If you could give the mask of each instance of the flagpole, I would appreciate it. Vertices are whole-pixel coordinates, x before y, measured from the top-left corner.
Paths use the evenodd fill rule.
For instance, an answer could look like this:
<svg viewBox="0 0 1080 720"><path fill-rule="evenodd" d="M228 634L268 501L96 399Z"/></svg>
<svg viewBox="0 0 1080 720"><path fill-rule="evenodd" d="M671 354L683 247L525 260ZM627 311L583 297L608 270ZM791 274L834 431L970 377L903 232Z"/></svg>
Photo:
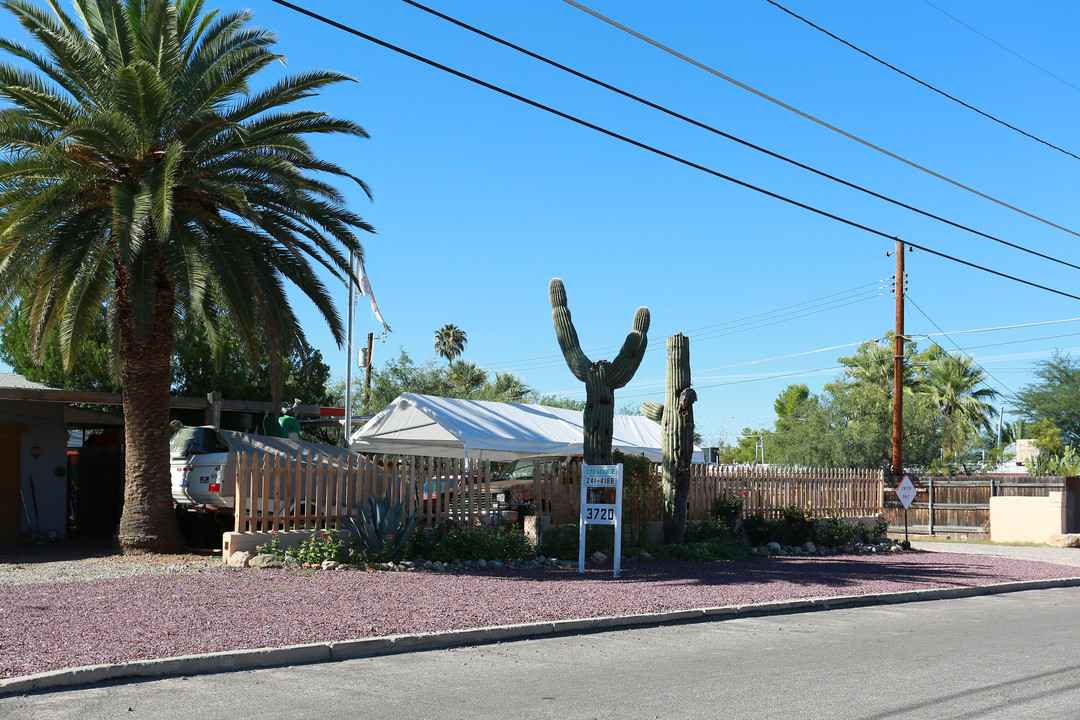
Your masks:
<svg viewBox="0 0 1080 720"><path fill-rule="evenodd" d="M354 307L354 253L350 250L348 290L347 331L347 350L345 392L344 441L344 445L347 450L350 446L350 441L352 418L352 378Z"/></svg>

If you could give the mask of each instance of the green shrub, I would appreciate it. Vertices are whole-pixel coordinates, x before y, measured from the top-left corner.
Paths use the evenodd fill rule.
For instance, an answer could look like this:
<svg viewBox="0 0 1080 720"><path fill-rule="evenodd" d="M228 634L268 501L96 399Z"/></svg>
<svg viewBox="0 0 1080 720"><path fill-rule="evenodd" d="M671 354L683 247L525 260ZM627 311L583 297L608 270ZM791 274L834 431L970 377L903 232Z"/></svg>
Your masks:
<svg viewBox="0 0 1080 720"><path fill-rule="evenodd" d="M815 520L813 541L819 545L830 547L844 546L859 541L865 541L867 534L867 528L860 523L846 520L837 516L825 518L819 518Z"/></svg>
<svg viewBox="0 0 1080 720"><path fill-rule="evenodd" d="M783 538L776 541L783 545L801 545L811 540L814 535L814 520L809 509L794 505L790 505L781 509L782 530L779 531Z"/></svg>
<svg viewBox="0 0 1080 720"><path fill-rule="evenodd" d="M686 524L684 536L684 543L693 543L707 540L718 539L733 539L734 537L729 523L725 521L714 521L716 522L703 521L695 522L691 521Z"/></svg>
<svg viewBox="0 0 1080 720"><path fill-rule="evenodd" d="M460 528L450 523L431 528L422 528L416 531L412 537L407 550L408 557L443 562L455 560L489 560L520 559L530 557L534 554L534 549L522 530L506 526L500 527L476 527Z"/></svg>
<svg viewBox="0 0 1080 720"><path fill-rule="evenodd" d="M282 559L288 556L296 559L303 564L319 565L326 560L347 563L351 561L353 554L338 534L324 531L316 531L306 540L294 547L286 548L281 547L280 538L275 531L271 531L272 535L270 542L256 548L256 552L274 555Z"/></svg>
<svg viewBox="0 0 1080 720"><path fill-rule="evenodd" d="M744 538L749 545L756 546L767 544L775 539L776 531L774 527L776 523L770 521L765 518L763 513L759 513L742 519L741 531Z"/></svg>
<svg viewBox="0 0 1080 720"><path fill-rule="evenodd" d="M712 505L712 516L714 520L726 523L728 527L734 527L735 523L742 514L746 492L744 491L739 494L724 498L717 498Z"/></svg>
<svg viewBox="0 0 1080 720"><path fill-rule="evenodd" d="M612 462L624 464L624 477L622 507L622 538L624 547L647 541L653 512L662 506L662 494L661 479L654 472L652 463L645 456L626 454L614 449Z"/></svg>
<svg viewBox="0 0 1080 720"><path fill-rule="evenodd" d="M538 554L565 560L572 560L579 557L579 526L575 524L566 524L554 527L545 532L537 550ZM614 554L614 526L589 525L586 529L586 557L599 550L610 557Z"/></svg>

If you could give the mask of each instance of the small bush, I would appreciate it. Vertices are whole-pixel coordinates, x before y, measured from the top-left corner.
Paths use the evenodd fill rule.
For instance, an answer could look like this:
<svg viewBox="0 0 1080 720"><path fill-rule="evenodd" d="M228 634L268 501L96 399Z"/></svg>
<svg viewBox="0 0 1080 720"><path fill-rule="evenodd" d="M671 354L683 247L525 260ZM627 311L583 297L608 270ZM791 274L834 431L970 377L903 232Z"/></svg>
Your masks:
<svg viewBox="0 0 1080 720"><path fill-rule="evenodd" d="M414 533L408 546L407 557L443 562L455 560L489 560L520 559L533 556L534 549L522 530L509 527L474 527L460 528L451 524L446 524L433 528L421 528Z"/></svg>
<svg viewBox="0 0 1080 720"><path fill-rule="evenodd" d="M718 522L726 523L728 527L734 527L735 523L742 514L746 492L744 491L739 494L724 498L718 498L713 502L712 509L712 518Z"/></svg>
<svg viewBox="0 0 1080 720"><path fill-rule="evenodd" d="M325 531L316 531L306 540L295 547L281 548L280 537L274 531L270 542L256 548L256 552L274 555L282 559L288 556L296 559L303 564L319 565L326 560L331 560L342 563L352 562L353 553L336 533L329 533Z"/></svg>
<svg viewBox="0 0 1080 720"><path fill-rule="evenodd" d="M579 526L575 524L566 524L554 527L545 532L537 550L538 554L565 560L572 560L579 557ZM586 557L597 551L602 552L610 557L614 552L614 527L593 525L586 528Z"/></svg>
<svg viewBox="0 0 1080 720"><path fill-rule="evenodd" d="M815 521L813 541L819 545L830 547L844 546L859 541L865 541L867 530L861 523L848 521L842 518L835 516L827 518L820 518Z"/></svg>
<svg viewBox="0 0 1080 720"><path fill-rule="evenodd" d="M741 528L743 536L748 544L752 546L757 546L767 544L775 539L776 531L774 527L776 523L770 521L765 518L763 512L749 517L743 518Z"/></svg>

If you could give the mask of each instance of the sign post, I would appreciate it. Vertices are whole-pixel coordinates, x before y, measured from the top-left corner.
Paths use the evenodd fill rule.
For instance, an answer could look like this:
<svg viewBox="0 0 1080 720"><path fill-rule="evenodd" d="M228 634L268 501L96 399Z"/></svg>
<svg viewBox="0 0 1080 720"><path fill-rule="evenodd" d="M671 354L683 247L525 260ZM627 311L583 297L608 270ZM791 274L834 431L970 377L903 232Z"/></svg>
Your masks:
<svg viewBox="0 0 1080 720"><path fill-rule="evenodd" d="M590 465L582 463L579 533L579 572L584 573L585 566L586 526L590 524L614 526L614 577L619 578L621 551L623 465ZM588 489L593 487L598 488L613 489L615 494L614 503L591 503L587 501Z"/></svg>
<svg viewBox="0 0 1080 720"><path fill-rule="evenodd" d="M917 490L908 476L904 475L901 481L895 488L895 492L905 511L904 517L905 521L905 542L908 542L908 509L916 496Z"/></svg>

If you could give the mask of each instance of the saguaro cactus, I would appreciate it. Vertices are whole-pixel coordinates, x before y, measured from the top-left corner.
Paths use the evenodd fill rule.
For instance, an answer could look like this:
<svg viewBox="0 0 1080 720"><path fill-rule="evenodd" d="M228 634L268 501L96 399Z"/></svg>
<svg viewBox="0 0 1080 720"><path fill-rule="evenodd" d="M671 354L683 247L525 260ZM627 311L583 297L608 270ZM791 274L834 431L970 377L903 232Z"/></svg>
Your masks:
<svg viewBox="0 0 1080 720"><path fill-rule="evenodd" d="M647 344L647 333L650 321L649 309L643 306L637 309L633 322L633 329L627 336L617 357L610 363L606 360L590 361L582 351L571 317L563 284L559 278L553 278L548 287L553 320L559 344L569 368L576 378L586 384L586 407L584 411L584 462L588 464L611 464L614 409L614 390L623 387L633 376L640 364Z"/></svg>
<svg viewBox="0 0 1080 720"><path fill-rule="evenodd" d="M694 427L693 404L696 400L696 391L690 387L691 380L688 338L680 333L668 338L668 360L665 403L647 402L641 405L640 414L661 423L662 463L662 482L664 502L663 528L665 543L678 543L682 541L685 531L692 456Z"/></svg>

